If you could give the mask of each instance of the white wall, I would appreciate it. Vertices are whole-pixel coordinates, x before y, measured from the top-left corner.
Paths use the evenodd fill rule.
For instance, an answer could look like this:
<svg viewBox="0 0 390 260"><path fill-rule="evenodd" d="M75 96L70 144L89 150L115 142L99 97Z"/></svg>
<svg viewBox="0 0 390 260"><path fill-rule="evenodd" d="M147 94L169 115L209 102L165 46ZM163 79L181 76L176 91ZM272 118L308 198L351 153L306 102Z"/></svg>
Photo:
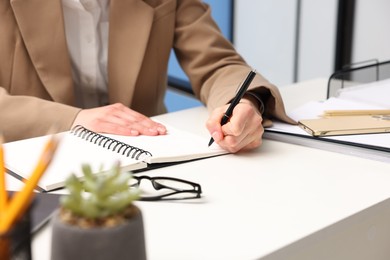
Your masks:
<svg viewBox="0 0 390 260"><path fill-rule="evenodd" d="M296 77L298 81L319 77L327 77L333 72L334 62L334 53L336 37L337 0L301 0L301 18L299 29L299 40L298 53L296 53L296 32L298 0L235 0L235 16L234 41L237 49L250 64L271 81L279 86L287 85L293 82ZM299 65L296 69L295 62ZM298 61L294 55L298 55ZM293 74L297 71L297 75Z"/></svg>
<svg viewBox="0 0 390 260"><path fill-rule="evenodd" d="M337 21L338 0L302 0L301 9L300 34L299 47L298 72L298 81L321 77L328 77L334 72L336 43Z"/></svg>
<svg viewBox="0 0 390 260"><path fill-rule="evenodd" d="M390 0L356 0L355 29L353 35L352 62L358 62L365 61L376 58L380 61L390 60Z"/></svg>
<svg viewBox="0 0 390 260"><path fill-rule="evenodd" d="M239 52L253 68L257 69L260 73L271 81L279 85L284 85L292 82L293 78L294 51L296 14L296 0L236 0L234 17L235 21L234 30L234 42L236 47Z"/></svg>
<svg viewBox="0 0 390 260"><path fill-rule="evenodd" d="M271 81L279 86L287 85L293 82L295 78L300 81L321 77L328 77L334 72L338 0L301 0L298 49L296 53L296 25L298 0L235 0L235 14L234 41L237 49L250 64ZM352 62L359 62L376 58L380 61L390 60L390 0L356 0L355 20L353 36L352 57ZM298 67L294 66L297 61Z"/></svg>

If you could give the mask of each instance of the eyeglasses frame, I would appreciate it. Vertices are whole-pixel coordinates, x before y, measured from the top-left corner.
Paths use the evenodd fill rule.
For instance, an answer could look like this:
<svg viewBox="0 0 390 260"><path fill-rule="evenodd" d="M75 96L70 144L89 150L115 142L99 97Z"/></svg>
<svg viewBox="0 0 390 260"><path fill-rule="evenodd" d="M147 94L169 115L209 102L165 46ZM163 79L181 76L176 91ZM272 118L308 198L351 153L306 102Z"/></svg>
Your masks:
<svg viewBox="0 0 390 260"><path fill-rule="evenodd" d="M178 200L191 199L200 198L202 193L201 185L200 184L178 178L158 176L154 177L143 175L139 176L133 175L132 178L136 180L138 184L134 184L131 186L140 186L143 179L147 179L151 182L153 187L155 190L166 189L172 190L173 192L168 193L160 195L147 197L141 197L137 200L144 201L155 201L164 199L165 200ZM164 185L158 182L158 180L163 180L174 181L184 183L189 185L194 188L190 190L186 189L180 189ZM175 195L181 193L193 193L197 194L193 197L183 198L167 198L170 196Z"/></svg>

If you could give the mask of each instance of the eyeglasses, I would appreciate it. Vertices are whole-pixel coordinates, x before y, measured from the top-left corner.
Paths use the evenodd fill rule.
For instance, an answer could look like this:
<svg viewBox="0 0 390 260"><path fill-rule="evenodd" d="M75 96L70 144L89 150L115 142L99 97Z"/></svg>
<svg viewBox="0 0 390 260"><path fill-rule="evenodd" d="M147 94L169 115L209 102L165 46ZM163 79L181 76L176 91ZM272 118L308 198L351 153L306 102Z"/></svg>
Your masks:
<svg viewBox="0 0 390 260"><path fill-rule="evenodd" d="M201 188L199 184L177 178L165 177L136 176L133 176L130 182L130 186L135 187L140 187L142 180L148 180L153 188L148 190L146 185L142 185L141 194L139 200L144 201L154 201L163 199L168 200L176 200L189 199L200 198L202 193ZM156 191L158 192L156 195Z"/></svg>

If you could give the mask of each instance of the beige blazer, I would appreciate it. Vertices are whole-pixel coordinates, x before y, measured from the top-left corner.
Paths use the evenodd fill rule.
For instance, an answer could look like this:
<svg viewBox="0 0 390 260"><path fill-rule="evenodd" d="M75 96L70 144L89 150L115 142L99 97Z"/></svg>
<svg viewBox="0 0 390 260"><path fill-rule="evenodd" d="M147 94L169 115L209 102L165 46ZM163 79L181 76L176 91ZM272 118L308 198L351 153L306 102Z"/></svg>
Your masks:
<svg viewBox="0 0 390 260"><path fill-rule="evenodd" d="M189 76L195 95L211 109L226 103L233 97L237 86L250 69L228 41L224 39L211 17L209 8L199 0L111 0L110 9L108 64L109 83L108 88L110 104L119 102L150 117L165 112L164 99L167 83L167 67L170 51L173 47L184 70ZM80 109L75 107L74 87L72 82L71 67L65 36L61 0L0 0L0 130L8 141L46 134L49 128L54 124L59 131L68 130ZM268 105L268 112L283 120L290 120L285 114L282 101L277 88L259 75L253 82L251 89L262 86L269 89L274 97Z"/></svg>

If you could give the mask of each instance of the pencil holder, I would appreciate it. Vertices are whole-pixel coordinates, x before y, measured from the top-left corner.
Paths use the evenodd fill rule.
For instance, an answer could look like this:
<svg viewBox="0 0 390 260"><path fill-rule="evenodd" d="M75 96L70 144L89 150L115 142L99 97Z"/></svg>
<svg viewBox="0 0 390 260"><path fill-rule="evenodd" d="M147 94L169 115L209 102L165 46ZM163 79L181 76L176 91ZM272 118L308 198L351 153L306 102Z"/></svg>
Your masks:
<svg viewBox="0 0 390 260"><path fill-rule="evenodd" d="M29 209L19 221L13 225L12 229L7 232L0 235L0 260L32 260L31 251L31 221L30 212Z"/></svg>

